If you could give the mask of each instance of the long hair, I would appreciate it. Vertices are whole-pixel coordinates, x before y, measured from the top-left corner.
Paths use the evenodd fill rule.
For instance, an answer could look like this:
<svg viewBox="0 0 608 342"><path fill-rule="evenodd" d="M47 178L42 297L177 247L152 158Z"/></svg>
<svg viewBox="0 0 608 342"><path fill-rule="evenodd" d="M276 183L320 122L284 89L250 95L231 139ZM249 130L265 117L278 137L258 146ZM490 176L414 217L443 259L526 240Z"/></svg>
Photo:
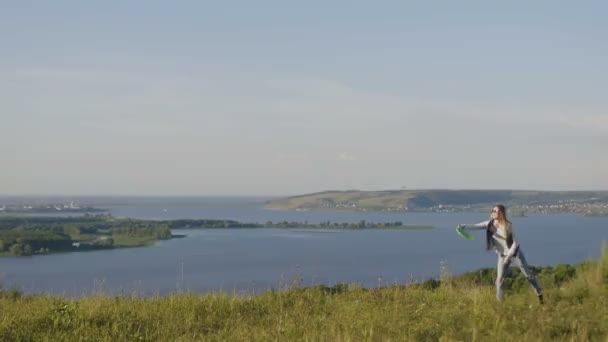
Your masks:
<svg viewBox="0 0 608 342"><path fill-rule="evenodd" d="M504 222L500 222L500 219L497 220L504 225L506 235L507 245L509 248L513 244L512 223L508 220L505 206L497 203L496 207L502 215ZM487 225L486 234L486 250L490 250L494 243L492 236L496 231L494 224L494 219L491 219ZM498 216L501 217L501 215Z"/></svg>

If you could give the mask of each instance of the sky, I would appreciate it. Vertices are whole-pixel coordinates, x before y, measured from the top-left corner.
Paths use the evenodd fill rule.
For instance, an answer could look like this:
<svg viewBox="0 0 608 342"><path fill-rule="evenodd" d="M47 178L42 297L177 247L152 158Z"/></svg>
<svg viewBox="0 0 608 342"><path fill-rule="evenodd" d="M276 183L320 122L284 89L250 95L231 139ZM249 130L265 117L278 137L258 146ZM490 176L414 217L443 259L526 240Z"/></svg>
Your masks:
<svg viewBox="0 0 608 342"><path fill-rule="evenodd" d="M607 3L600 1L569 2L565 1L289 1L2 1L0 16L0 195L117 195L284 196L328 190L463 189L608 190L608 38Z"/></svg>

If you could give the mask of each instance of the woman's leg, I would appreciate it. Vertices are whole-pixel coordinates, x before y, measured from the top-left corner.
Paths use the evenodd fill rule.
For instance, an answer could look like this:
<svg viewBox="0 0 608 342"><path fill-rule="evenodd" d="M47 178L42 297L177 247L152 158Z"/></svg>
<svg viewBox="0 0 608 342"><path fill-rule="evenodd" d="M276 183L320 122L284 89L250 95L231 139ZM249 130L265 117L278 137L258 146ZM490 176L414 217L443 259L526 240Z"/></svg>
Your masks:
<svg viewBox="0 0 608 342"><path fill-rule="evenodd" d="M518 257L514 257L514 258L522 273L527 279L529 281L537 296L542 296L542 291L534 274L529 270L527 262L524 255L522 251L520 251L517 256Z"/></svg>
<svg viewBox="0 0 608 342"><path fill-rule="evenodd" d="M508 269L509 265L505 265L504 262L505 258L499 255L498 257L497 266L496 290L496 299L501 302L503 295L503 288L504 280L506 276Z"/></svg>

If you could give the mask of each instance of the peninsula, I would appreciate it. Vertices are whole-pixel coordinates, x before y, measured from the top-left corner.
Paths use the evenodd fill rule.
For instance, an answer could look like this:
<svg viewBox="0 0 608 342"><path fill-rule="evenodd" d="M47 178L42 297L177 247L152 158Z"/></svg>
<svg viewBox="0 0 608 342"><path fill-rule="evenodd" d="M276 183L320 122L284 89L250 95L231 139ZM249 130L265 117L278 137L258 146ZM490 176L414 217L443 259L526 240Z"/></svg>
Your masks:
<svg viewBox="0 0 608 342"><path fill-rule="evenodd" d="M527 213L574 213L595 216L608 215L608 191L532 191L510 190L404 190L366 191L352 190L350 191L327 191L272 200L266 203L266 208L278 210L328 210L361 211L412 212L463 212L488 211L495 203L505 203L516 216L523 216Z"/></svg>

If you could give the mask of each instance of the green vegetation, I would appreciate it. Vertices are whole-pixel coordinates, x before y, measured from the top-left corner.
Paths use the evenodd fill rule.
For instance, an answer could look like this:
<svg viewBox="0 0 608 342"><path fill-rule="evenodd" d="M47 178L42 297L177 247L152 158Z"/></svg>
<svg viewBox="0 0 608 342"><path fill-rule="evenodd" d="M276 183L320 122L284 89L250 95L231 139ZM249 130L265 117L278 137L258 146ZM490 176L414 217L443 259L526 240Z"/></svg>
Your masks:
<svg viewBox="0 0 608 342"><path fill-rule="evenodd" d="M234 228L295 228L318 229L411 229L432 229L434 226L422 225L404 225L401 221L376 223L363 220L356 223L350 223L325 221L317 224L305 222L289 221L276 221L278 222L268 221L264 224L250 223L242 223L237 221L227 220L190 220L180 219L182 220L164 221L159 221L166 225L172 229L211 229Z"/></svg>
<svg viewBox="0 0 608 342"><path fill-rule="evenodd" d="M486 269L455 277L444 274L440 280L431 280L418 284L367 289L353 285L321 286L301 289L299 278L284 289L267 291L259 295L233 295L222 293L199 295L186 293L154 298L143 298L136 295L110 297L100 293L92 297L76 299L42 295L25 296L18 291L0 291L0 341L50 340L122 341L263 340L382 341L386 340L501 341L605 341L608 335L608 249L604 245L600 260L575 266L563 265L535 270L545 291L545 305L540 305L523 277L517 275L506 284L507 291L504 303L497 303L494 296L493 271Z"/></svg>
<svg viewBox="0 0 608 342"><path fill-rule="evenodd" d="M268 221L263 227L280 228L295 228L318 229L394 229L417 230L433 229L433 226L423 225L404 225L401 221L377 223L371 222L366 222L364 219L356 223L342 223L326 221L316 224L310 224L306 222L292 222L284 221L276 222Z"/></svg>
<svg viewBox="0 0 608 342"><path fill-rule="evenodd" d="M242 223L237 221L231 220L220 220L198 219L177 219L179 220L162 221L158 221L164 224L167 224L170 229L196 229L207 228L211 229L216 228L260 228L265 226L253 223Z"/></svg>
<svg viewBox="0 0 608 342"><path fill-rule="evenodd" d="M162 222L125 219L115 219L107 215L72 217L6 217L0 218L0 255L26 256L36 254L45 254L53 252L80 251L126 247L143 246L159 240L172 238L172 234L167 224Z"/></svg>
<svg viewBox="0 0 608 342"><path fill-rule="evenodd" d="M408 200L414 196L413 191L375 191L371 192L357 191L328 191L314 194L296 196L270 201L266 207L270 209L285 210L368 210L381 210L387 208L394 208L397 210L403 210L407 205Z"/></svg>
<svg viewBox="0 0 608 342"><path fill-rule="evenodd" d="M42 230L29 230L22 227L16 229L4 230L0 230L0 253L7 252L14 256L30 255L35 253L42 254L48 253L51 250L66 250L72 248L72 240L70 236L64 233L50 230L46 231Z"/></svg>

